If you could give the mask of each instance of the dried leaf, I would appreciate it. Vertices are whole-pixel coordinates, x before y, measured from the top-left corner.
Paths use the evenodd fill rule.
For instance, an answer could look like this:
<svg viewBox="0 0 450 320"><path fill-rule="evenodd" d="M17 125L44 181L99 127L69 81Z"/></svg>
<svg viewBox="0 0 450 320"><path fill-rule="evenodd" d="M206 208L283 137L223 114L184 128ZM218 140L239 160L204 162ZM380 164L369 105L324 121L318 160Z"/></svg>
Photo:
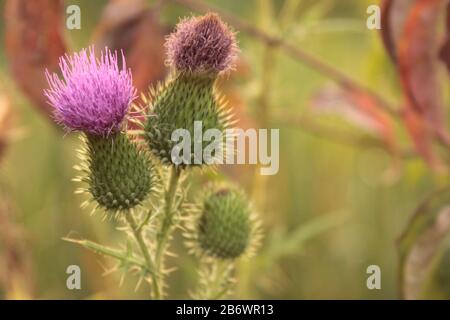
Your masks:
<svg viewBox="0 0 450 320"><path fill-rule="evenodd" d="M418 0L410 11L406 20L405 29L400 40L398 50L398 61L402 85L409 102L408 106L412 107L436 128L442 130L444 126L443 118L443 101L438 76L437 43L438 45L437 32L438 23L442 7L443 0Z"/></svg>
<svg viewBox="0 0 450 320"><path fill-rule="evenodd" d="M384 45L391 59L395 62L396 60L396 54L395 43L392 35L391 16L392 8L394 4L394 0L383 0L381 7L381 37Z"/></svg>
<svg viewBox="0 0 450 320"><path fill-rule="evenodd" d="M404 28L398 43L397 54L397 61L402 85L406 101L406 110L403 115L406 125L418 151L430 165L436 166L439 162L433 154L432 147L432 138L437 137L446 144L450 145L450 137L445 123L443 99L438 74L439 65L438 60L438 23L444 1L440 0L416 0L408 12L406 18Z"/></svg>
<svg viewBox="0 0 450 320"><path fill-rule="evenodd" d="M19 0L7 0L5 6L5 39L6 51L12 73L19 86L33 103L48 115L51 115L51 108L47 103L42 91L48 86L44 74L45 68L52 70L56 69L58 63L59 57L65 53L66 49L65 43L63 38L62 19L62 15L64 11L62 7L62 1L48 0L37 0L33 1Z"/></svg>
<svg viewBox="0 0 450 320"><path fill-rule="evenodd" d="M403 26L405 21L406 16L414 0L383 0L381 7L381 36L385 47L391 59L395 62L397 61L397 48L398 40L403 30Z"/></svg>
<svg viewBox="0 0 450 320"><path fill-rule="evenodd" d="M440 59L446 64L448 72L450 73L450 2L447 6L446 21L446 38L440 52Z"/></svg>
<svg viewBox="0 0 450 320"><path fill-rule="evenodd" d="M424 202L416 211L401 238L399 243L400 263L400 275L401 287L403 295L406 299L416 299L425 298L430 296L450 299L448 293L450 290L450 282L440 283L437 287L435 281L447 273L439 268L445 265L447 252L450 248L448 239L450 232L450 194L448 188L433 195Z"/></svg>
<svg viewBox="0 0 450 320"><path fill-rule="evenodd" d="M163 80L167 71L165 66L164 37L166 30L160 25L155 11L146 8L144 0L113 0L108 3L104 10L100 21L94 33L93 39L98 49L107 46L112 49L123 50L127 60L127 64L132 71L134 84L139 91L146 91L150 85L154 84L158 81Z"/></svg>

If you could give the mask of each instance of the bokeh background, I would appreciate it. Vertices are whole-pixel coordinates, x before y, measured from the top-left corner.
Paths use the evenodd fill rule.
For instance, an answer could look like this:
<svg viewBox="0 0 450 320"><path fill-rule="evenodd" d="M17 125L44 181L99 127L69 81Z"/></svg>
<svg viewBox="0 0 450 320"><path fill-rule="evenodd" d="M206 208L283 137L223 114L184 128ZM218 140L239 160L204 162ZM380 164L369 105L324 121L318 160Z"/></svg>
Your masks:
<svg viewBox="0 0 450 320"><path fill-rule="evenodd" d="M240 262L236 275L238 282L233 298L270 299L396 299L401 298L398 239L407 226L414 211L426 196L447 184L448 174L445 168L435 168L418 156L406 130L396 122L392 126L396 148L383 136L370 115L348 105L336 96L337 86L332 76L305 63L274 44L267 43L229 21L237 31L241 50L239 64L235 73L223 79L220 85L235 108L242 127L280 128L280 170L276 176L260 176L254 166L237 166L222 168L215 174L195 174L191 177L193 194L208 179L230 179L243 186L250 195L262 219L265 233L263 244L255 258ZM120 274L103 274L113 262L60 239L68 235L85 238L113 246L122 240L114 221L103 221L101 215L89 215L89 211L80 209L81 198L73 193L77 185L71 180L75 174L76 149L80 142L75 134L66 135L54 125L39 98L23 89L24 83L40 85L37 76L26 68L22 59L37 59L27 45L7 38L5 0L0 0L0 135L0 162L0 298L81 299L112 298L139 299L148 298L145 285L135 291L136 278L128 275L123 285L119 287ZM267 35L278 37L349 76L357 83L369 88L400 109L403 105L403 92L397 71L382 43L379 30L369 30L366 25L368 6L378 2L370 0L278 0L220 1L201 1L208 6L215 6ZM59 23L67 51L71 52L95 43L127 47L128 61L135 61L134 77L140 90L165 76L163 40L180 18L198 11L177 1L131 1L121 10L106 1L68 0L61 3L62 21L47 15L44 20L54 19ZM177 235L172 245L179 258L168 263L180 267L170 278L170 298L185 298L196 281L195 260L188 255L181 236ZM65 7L76 3L81 9L81 30L65 29ZM74 263L82 269L82 290L68 290L66 268ZM368 290L366 267L374 264L381 267L382 290ZM449 105L448 90L443 90L444 102ZM441 162L445 164L445 153L439 150ZM147 16L139 12L149 9L154 11ZM13 63L22 77L14 76ZM13 54L7 53L7 45L11 45ZM448 78L442 87L448 89Z"/></svg>

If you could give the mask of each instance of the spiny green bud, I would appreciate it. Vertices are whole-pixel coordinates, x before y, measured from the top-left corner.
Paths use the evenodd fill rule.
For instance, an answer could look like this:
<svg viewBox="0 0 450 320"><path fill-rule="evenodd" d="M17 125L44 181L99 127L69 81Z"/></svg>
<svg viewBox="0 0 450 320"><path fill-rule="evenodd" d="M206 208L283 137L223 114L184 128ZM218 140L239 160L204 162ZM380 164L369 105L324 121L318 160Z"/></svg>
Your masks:
<svg viewBox="0 0 450 320"><path fill-rule="evenodd" d="M221 101L214 90L214 83L219 74L232 70L236 59L237 47L234 34L226 24L222 22L217 14L210 13L203 16L184 19L177 26L175 31L167 38L166 45L168 62L173 71L173 77L166 85L153 95L153 101L145 128L147 141L153 154L164 163L179 165L183 168L189 164L199 165L210 164L215 159L203 159L194 146L202 145L202 151L211 143L197 140L204 138L194 134L195 122L202 123L202 132L211 129L216 129L222 132L227 128L229 118ZM178 141L172 141L172 133L177 129L184 129L189 131L191 139L190 143L191 149L189 155L183 154L183 165L180 160L173 161L172 156L173 147L178 144ZM221 151L224 141L215 141ZM221 157L217 154L211 154L212 158Z"/></svg>
<svg viewBox="0 0 450 320"><path fill-rule="evenodd" d="M227 117L227 113L216 97L214 90L214 84L215 78L207 75L187 72L188 73L180 73L155 95L155 100L145 126L146 139L153 154L164 163L169 164L174 164L171 155L173 149L180 141L172 141L172 133L178 129L183 129L188 130L191 138L190 159L189 164L205 164L205 159L202 159L198 162L194 161L195 157L194 147L195 139L199 135L194 132L195 121L201 122L201 128L203 133L210 129L216 129L223 131L228 126ZM212 142L208 141L201 141L202 146L202 150Z"/></svg>
<svg viewBox="0 0 450 320"><path fill-rule="evenodd" d="M206 197L201 210L201 214L198 223L198 240L200 248L208 255L216 258L227 259L233 259L238 257L244 253L249 246L251 234L250 208L244 195L239 191L226 188L222 188Z"/></svg>
<svg viewBox="0 0 450 320"><path fill-rule="evenodd" d="M130 141L126 134L122 133L118 133L107 137L88 135L87 140L87 147L89 174L87 178L89 185L89 190L94 199L99 205L109 211L117 211L130 209L142 203L151 191L153 182L152 177L150 173L151 165L149 161L136 145Z"/></svg>

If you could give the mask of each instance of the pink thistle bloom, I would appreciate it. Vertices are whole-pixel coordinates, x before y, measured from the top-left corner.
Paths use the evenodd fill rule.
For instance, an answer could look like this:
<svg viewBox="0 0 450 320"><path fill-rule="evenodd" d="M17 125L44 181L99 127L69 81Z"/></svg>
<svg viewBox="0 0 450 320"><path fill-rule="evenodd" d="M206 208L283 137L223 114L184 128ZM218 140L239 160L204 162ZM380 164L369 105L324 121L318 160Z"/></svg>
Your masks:
<svg viewBox="0 0 450 320"><path fill-rule="evenodd" d="M54 116L57 122L61 124L69 131L81 131L92 135L106 136L121 129L122 123L127 113L128 109L136 94L136 90L132 84L132 76L130 70L126 69L125 59L122 52L122 68L119 70L117 52L112 53L108 48L101 52L100 60L96 58L93 45L88 50L84 49L70 56L66 55L60 58L59 66L62 74L62 80L56 73L50 74L47 69L46 75L50 88L44 92L50 103L54 108Z"/></svg>
<svg viewBox="0 0 450 320"><path fill-rule="evenodd" d="M184 71L216 74L231 70L234 66L238 49L236 43L235 35L224 22L222 22L218 15L213 13L209 13L204 16L198 17L194 17L183 20L177 25L176 31L168 37L165 45L168 57L168 63L178 71Z"/></svg>

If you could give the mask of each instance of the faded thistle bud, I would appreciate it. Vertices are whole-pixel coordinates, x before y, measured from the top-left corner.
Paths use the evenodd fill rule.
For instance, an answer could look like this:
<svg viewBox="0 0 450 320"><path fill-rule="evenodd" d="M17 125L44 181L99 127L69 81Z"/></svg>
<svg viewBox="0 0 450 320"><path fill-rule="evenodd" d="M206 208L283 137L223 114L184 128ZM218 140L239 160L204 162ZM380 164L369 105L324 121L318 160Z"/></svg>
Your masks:
<svg viewBox="0 0 450 320"><path fill-rule="evenodd" d="M46 73L50 88L45 93L54 109L55 120L69 131L82 131L85 135L86 149L81 152L83 163L79 167L87 176L78 179L89 183L88 191L99 206L108 211L128 210L139 204L145 199L152 189L152 180L149 170L151 166L147 157L128 137L123 131L123 122L136 91L132 84L131 72L126 69L125 60L122 54L122 70L118 65L118 56L107 49L101 53L100 60L95 57L94 48L92 47L70 56L61 57L60 64L63 80L56 74Z"/></svg>
<svg viewBox="0 0 450 320"><path fill-rule="evenodd" d="M203 134L207 129L217 129L223 132L229 125L229 116L222 100L216 92L214 84L218 75L232 69L236 56L237 47L234 35L216 14L208 14L201 17L196 17L184 20L178 24L175 32L169 36L166 45L168 61L173 70L173 74L166 84L151 94L152 101L145 126L146 138L152 153L164 163L169 164L179 164L172 161L171 154L173 148L178 142L172 140L172 133L177 129L185 129L190 133L190 137L195 137L194 126L195 121L201 121ZM205 159L194 161L194 152L190 152L190 164L199 165L205 164ZM191 139L191 151L193 150L195 141ZM204 149L210 142L201 142Z"/></svg>
<svg viewBox="0 0 450 320"><path fill-rule="evenodd" d="M187 72L209 74L214 77L221 72L227 72L233 68L236 60L237 47L234 33L229 28L226 24L222 22L218 15L213 13L210 13L203 16L184 19L176 26L176 31L169 36L166 45L168 59L168 63L179 72Z"/></svg>
<svg viewBox="0 0 450 320"><path fill-rule="evenodd" d="M244 194L239 191L228 188L221 188L210 193L205 198L201 206L196 228L197 238L199 249L208 256L223 259L234 259L239 257L247 250L250 245L254 229L251 213L248 202Z"/></svg>

